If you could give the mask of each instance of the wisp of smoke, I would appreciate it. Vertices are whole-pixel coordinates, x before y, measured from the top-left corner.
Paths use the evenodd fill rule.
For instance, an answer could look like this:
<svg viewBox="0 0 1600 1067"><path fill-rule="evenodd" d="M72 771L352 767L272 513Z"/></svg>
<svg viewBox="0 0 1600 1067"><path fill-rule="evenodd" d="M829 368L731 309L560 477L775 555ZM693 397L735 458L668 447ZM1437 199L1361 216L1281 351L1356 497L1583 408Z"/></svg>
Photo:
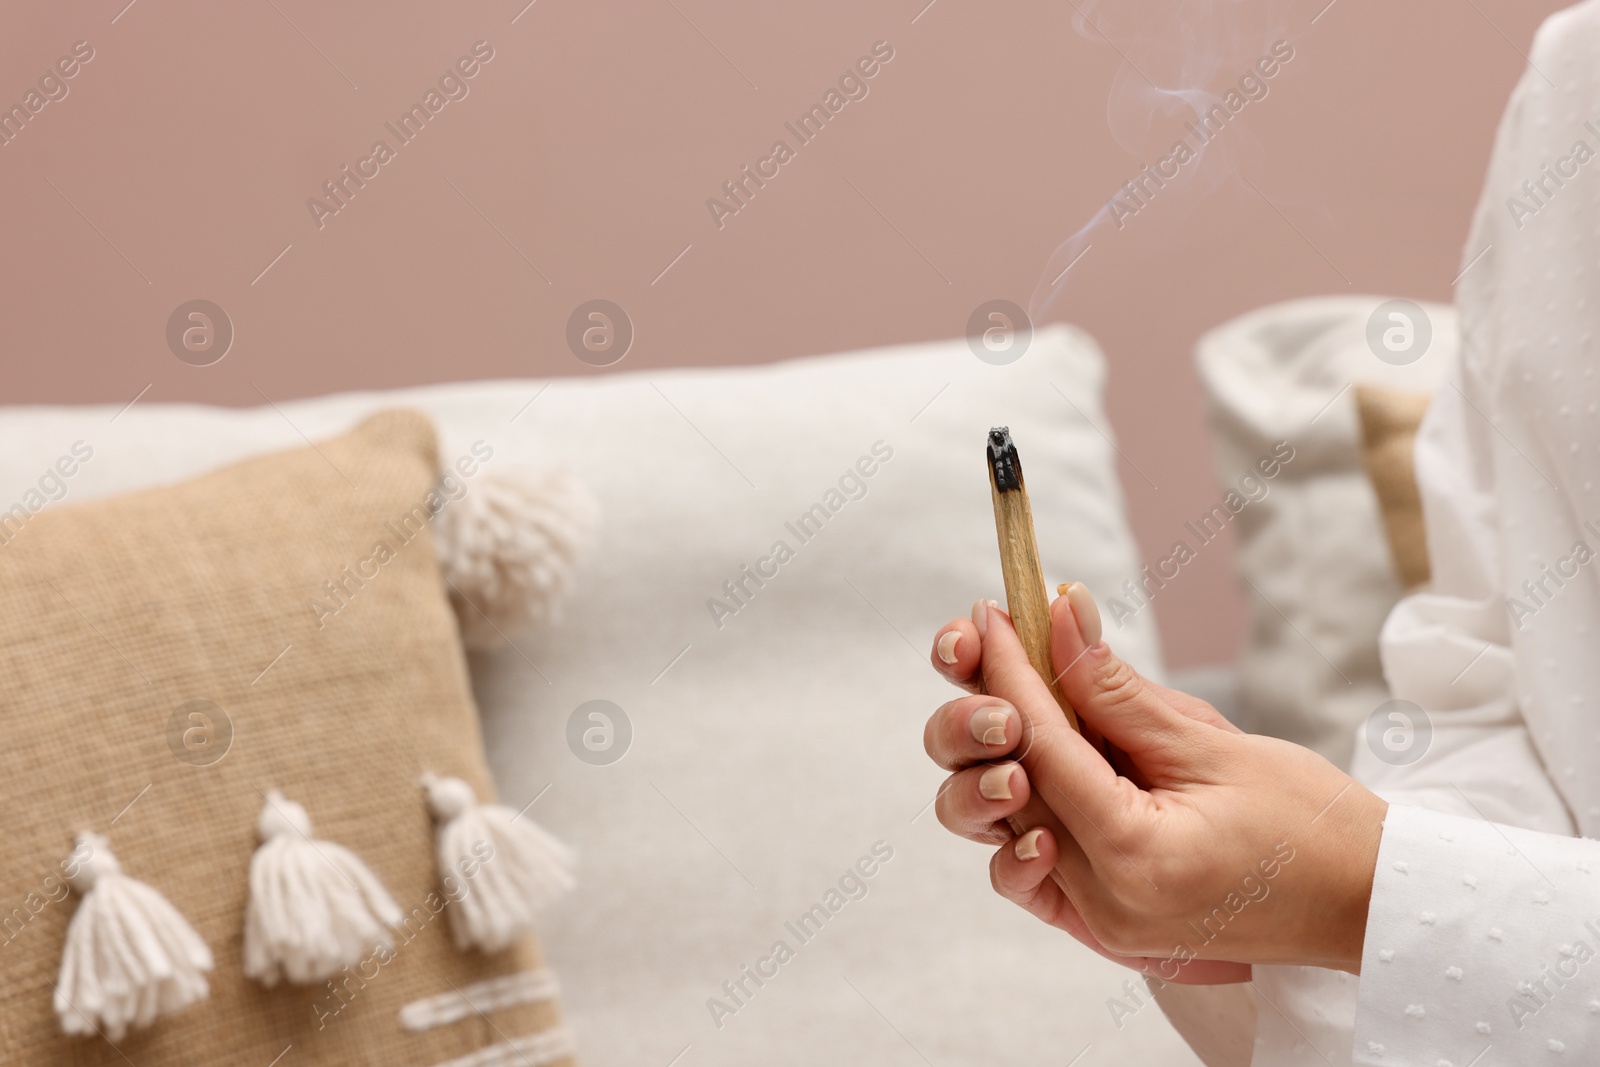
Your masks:
<svg viewBox="0 0 1600 1067"><path fill-rule="evenodd" d="M1285 38L1289 0L1117 0L1068 0L1074 8L1073 29L1085 38L1116 51L1121 59L1107 98L1107 124L1114 141L1137 160L1167 153L1173 144L1155 139L1164 134L1176 137L1187 122L1199 122L1278 40ZM1113 204L1119 190L1114 190L1084 225L1057 246L1034 289L1028 310L1034 323L1042 322L1066 289L1068 272L1103 233L1114 232ZM1253 147L1242 129L1193 147L1195 158L1184 166L1185 203L1193 204L1210 195L1236 173L1238 156Z"/></svg>

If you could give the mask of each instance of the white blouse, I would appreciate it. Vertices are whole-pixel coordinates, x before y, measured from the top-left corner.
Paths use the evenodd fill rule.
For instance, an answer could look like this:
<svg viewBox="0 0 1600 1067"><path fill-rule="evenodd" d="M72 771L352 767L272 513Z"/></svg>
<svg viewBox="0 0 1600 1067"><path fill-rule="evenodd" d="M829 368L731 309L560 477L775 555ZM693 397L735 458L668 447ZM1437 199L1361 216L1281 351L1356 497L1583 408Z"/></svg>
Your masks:
<svg viewBox="0 0 1600 1067"><path fill-rule="evenodd" d="M1394 697L1416 704L1410 754L1360 740L1353 773L1391 802L1380 845L1359 981L1303 968L1257 968L1258 1020L1255 1066L1321 1063L1419 1067L1600 1063L1600 844L1583 839L1600 828L1600 384L1595 361L1600 308L1600 0L1589 1L1553 16L1542 28L1501 125L1456 292L1463 334L1460 364L1431 406L1415 446L1433 576L1428 588L1399 602L1381 633L1383 664ZM1314 1012L1304 1009L1309 988L1322 991ZM1415 160L1421 182L1430 162ZM1260 1001L1283 999L1281 1013Z"/></svg>
<svg viewBox="0 0 1600 1067"><path fill-rule="evenodd" d="M1434 400L1415 447L1432 567L1431 587L1398 603L1384 627L1380 649L1393 696L1419 705L1431 733L1422 759L1394 767L1360 744L1354 773L1391 802L1378 858L1358 991L1352 1058L1360 1065L1600 1063L1600 844L1581 839L1600 828L1600 380L1596 374L1600 263L1600 0L1591 0L1552 17L1542 28L1502 123L1456 291L1462 326L1461 365Z"/></svg>

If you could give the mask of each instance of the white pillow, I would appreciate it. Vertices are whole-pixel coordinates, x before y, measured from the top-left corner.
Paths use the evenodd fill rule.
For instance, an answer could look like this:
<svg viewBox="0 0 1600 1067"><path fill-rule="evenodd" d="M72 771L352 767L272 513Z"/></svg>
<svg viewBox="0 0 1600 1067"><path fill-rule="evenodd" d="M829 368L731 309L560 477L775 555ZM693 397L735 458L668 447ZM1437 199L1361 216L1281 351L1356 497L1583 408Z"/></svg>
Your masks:
<svg viewBox="0 0 1600 1067"><path fill-rule="evenodd" d="M139 403L111 422L115 409L0 409L0 500L13 500L79 438L95 453L67 483L69 500L188 476L233 458L334 433L378 406L413 405L437 419L446 463L482 439L495 449L486 472L529 460L560 464L584 477L602 504L604 529L563 623L473 665L490 759L506 802L520 806L578 850L580 891L550 912L542 937L588 1064L906 1063L1067 1062L1092 1043L1096 1061L1195 1063L1143 990L1132 1000L1123 985L1131 976L992 895L984 849L953 839L926 808L943 776L921 753L922 723L934 707L958 694L936 678L927 661L933 630L981 596L1003 597L983 448L990 425L1011 425L1027 472L1049 583L1074 579L1107 591L1138 570L1101 411L1103 360L1085 335L1058 328L1038 331L1025 358L1005 368L985 364L960 341L735 370L689 370L538 382L497 382L316 399L245 411ZM591 766L569 749L569 718L588 700L615 702L631 724L631 747L619 762ZM784 539L795 553L734 614L717 620L708 603ZM865 898L846 902L804 945L790 927L855 869L872 871ZM1147 672L1161 674L1154 621L1147 613L1114 634L1120 652ZM759 990L745 975L782 940L795 952ZM830 502L838 506L804 544L786 524ZM602 745L605 723L579 716L574 732ZM738 1010L714 1022L710 997ZM752 992L735 1003L724 981Z"/></svg>
<svg viewBox="0 0 1600 1067"><path fill-rule="evenodd" d="M1400 592L1374 494L1363 466L1353 384L1360 382L1431 394L1442 382L1459 344L1454 308L1429 302L1399 308L1388 297L1352 296L1305 299L1269 306L1219 326L1199 340L1198 367L1210 401L1218 479L1229 489L1279 442L1288 442L1295 454L1268 483L1267 496L1243 509L1235 520L1237 565L1249 606L1251 632L1239 664L1240 726L1310 746L1341 766L1347 765L1358 728L1388 696L1378 657L1377 634ZM1432 336L1424 350L1424 329Z"/></svg>

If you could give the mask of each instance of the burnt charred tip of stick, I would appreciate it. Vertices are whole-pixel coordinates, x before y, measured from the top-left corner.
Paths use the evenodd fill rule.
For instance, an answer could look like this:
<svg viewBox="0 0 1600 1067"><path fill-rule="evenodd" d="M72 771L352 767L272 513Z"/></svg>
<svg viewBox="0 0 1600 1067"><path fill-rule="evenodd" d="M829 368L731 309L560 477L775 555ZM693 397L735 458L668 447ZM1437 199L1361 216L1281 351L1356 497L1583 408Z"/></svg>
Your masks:
<svg viewBox="0 0 1600 1067"><path fill-rule="evenodd" d="M1022 473L1019 457L1008 427L995 427L990 430L988 436L988 455L991 471L996 489L1001 492L1020 490L1022 486Z"/></svg>

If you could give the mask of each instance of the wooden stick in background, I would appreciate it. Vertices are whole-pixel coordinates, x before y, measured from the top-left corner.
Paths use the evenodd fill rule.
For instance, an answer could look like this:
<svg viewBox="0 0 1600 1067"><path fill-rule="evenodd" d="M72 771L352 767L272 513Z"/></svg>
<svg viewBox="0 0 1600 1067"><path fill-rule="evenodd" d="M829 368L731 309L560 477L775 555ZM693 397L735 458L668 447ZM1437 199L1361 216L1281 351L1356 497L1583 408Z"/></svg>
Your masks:
<svg viewBox="0 0 1600 1067"><path fill-rule="evenodd" d="M1076 715L1055 684L1051 653L1049 604L1022 467L1008 427L997 427L989 431L987 453L990 480L1008 612L1032 666L1045 682L1073 729L1081 731Z"/></svg>

